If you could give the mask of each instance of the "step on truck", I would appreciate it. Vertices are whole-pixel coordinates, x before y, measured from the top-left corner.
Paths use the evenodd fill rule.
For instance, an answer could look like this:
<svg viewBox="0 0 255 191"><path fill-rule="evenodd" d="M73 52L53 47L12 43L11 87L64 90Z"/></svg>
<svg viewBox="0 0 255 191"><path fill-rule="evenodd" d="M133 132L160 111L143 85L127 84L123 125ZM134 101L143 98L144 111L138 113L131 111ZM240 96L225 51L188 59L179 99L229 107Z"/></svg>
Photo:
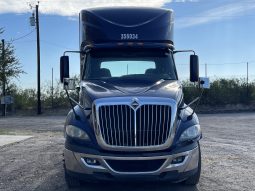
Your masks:
<svg viewBox="0 0 255 191"><path fill-rule="evenodd" d="M60 77L72 108L66 118L64 129L65 140L64 159L65 178L69 187L79 186L82 181L159 181L180 182L193 185L198 183L201 170L201 152L199 142L202 136L199 121L197 116L190 106L192 104L198 105L200 96L188 104L184 104L182 86L179 80L175 64L174 54L181 52L191 52L190 59L190 81L196 83L202 92L204 88L208 88L208 78L199 78L199 70L198 57L193 50L175 50L173 41L174 19L172 10L156 8L115 7L117 8L100 8L81 10L79 17L79 27L80 49L76 51L66 51L60 59ZM80 85L75 87L74 79L69 78L69 53L78 53L80 57ZM79 100L75 100L68 91L75 90L79 95Z"/></svg>

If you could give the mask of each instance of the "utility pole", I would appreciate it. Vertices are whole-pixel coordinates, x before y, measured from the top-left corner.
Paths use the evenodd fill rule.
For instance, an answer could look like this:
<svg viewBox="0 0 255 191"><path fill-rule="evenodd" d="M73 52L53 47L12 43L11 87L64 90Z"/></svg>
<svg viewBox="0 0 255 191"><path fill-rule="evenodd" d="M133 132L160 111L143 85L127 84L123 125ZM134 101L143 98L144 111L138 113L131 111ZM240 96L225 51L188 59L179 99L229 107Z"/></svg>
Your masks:
<svg viewBox="0 0 255 191"><path fill-rule="evenodd" d="M37 43L37 114L40 115L41 113L41 98L40 81L40 38L39 21L39 11L38 13L39 5L39 1L38 4L36 6L36 16L35 20L36 24Z"/></svg>
<svg viewBox="0 0 255 191"><path fill-rule="evenodd" d="M207 77L207 63L205 63L205 77Z"/></svg>
<svg viewBox="0 0 255 191"><path fill-rule="evenodd" d="M52 68L52 82L51 86L52 84L51 88L51 92L52 96L51 95L52 101L51 99L52 105L52 110L54 106L53 103L53 93L54 93L53 89L54 91L53 86L53 66Z"/></svg>
<svg viewBox="0 0 255 191"><path fill-rule="evenodd" d="M249 76L248 78L249 72L249 63L247 61L247 99L248 99L249 93ZM248 100L247 100L247 101L248 101Z"/></svg>
<svg viewBox="0 0 255 191"><path fill-rule="evenodd" d="M5 41L6 40L2 39L2 62L3 78L3 91L2 89L3 93L3 98L5 102L6 90L6 86L5 88L6 83L5 68ZM6 105L4 102L3 106L2 115L5 116L6 116Z"/></svg>
<svg viewBox="0 0 255 191"><path fill-rule="evenodd" d="M35 10L36 14L34 19L34 13L32 13L32 16L30 18L30 24L31 26L35 26L36 30L37 42L37 114L40 115L41 113L41 98L40 81L40 38L39 21L39 10L38 12L39 6L39 0L37 4L35 7ZM31 9L34 8L31 4L29 5Z"/></svg>

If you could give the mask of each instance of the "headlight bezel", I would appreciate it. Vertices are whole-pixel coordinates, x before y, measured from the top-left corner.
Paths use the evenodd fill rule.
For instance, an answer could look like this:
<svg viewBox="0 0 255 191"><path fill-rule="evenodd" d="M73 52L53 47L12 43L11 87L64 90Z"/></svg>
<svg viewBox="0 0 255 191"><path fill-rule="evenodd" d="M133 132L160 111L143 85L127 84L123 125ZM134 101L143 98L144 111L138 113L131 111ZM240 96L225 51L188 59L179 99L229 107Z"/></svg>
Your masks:
<svg viewBox="0 0 255 191"><path fill-rule="evenodd" d="M191 141L196 139L200 137L201 137L202 133L201 128L199 124L194 124L196 125L193 125L184 130L181 134L179 138L179 142Z"/></svg>
<svg viewBox="0 0 255 191"><path fill-rule="evenodd" d="M78 127L73 125L66 125L65 130L65 135L66 135L72 138L81 140L86 141L90 141L90 137L89 136L85 131Z"/></svg>

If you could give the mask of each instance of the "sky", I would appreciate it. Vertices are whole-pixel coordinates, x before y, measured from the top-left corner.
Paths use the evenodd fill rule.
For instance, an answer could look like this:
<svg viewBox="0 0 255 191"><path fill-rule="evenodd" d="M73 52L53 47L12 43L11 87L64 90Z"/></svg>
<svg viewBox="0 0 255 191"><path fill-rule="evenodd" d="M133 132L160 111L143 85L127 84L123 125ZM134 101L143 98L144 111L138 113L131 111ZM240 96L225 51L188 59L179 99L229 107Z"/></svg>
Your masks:
<svg viewBox="0 0 255 191"><path fill-rule="evenodd" d="M78 50L79 47L78 14L80 10L92 7L117 6L141 6L160 7L173 9L175 13L174 43L177 50L188 49L193 49L199 57L200 63L200 76L206 75L212 79L223 77L246 77L247 65L247 61L249 64L249 76L250 80L255 80L255 0L152 0L41 0L39 5L40 15L41 60L41 85L50 84L52 67L54 71L54 83L59 79L59 58L65 50ZM4 28L5 32L0 35L0 38L12 42L15 48L15 52L26 74L21 75L19 79L14 81L19 87L26 88L36 88L36 38L35 27L30 26L29 22L29 18L34 10L33 8L37 1L25 0L0 0L0 27ZM175 55L177 68L180 79L187 79L189 75L189 54L180 53ZM78 55L71 55L70 60L71 75L79 74L79 59ZM207 65L207 73L205 70L205 65ZM28 5L32 4L32 9Z"/></svg>

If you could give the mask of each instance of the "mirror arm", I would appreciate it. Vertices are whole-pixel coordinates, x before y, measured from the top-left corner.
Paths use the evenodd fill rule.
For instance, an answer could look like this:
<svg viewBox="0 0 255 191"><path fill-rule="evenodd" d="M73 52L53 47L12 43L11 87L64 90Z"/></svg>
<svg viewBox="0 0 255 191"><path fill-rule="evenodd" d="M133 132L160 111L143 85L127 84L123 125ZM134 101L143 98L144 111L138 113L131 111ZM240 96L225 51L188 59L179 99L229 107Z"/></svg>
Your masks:
<svg viewBox="0 0 255 191"><path fill-rule="evenodd" d="M193 52L194 55L196 55L195 51L193 50L176 50L178 51L173 51L173 54L181 52Z"/></svg>
<svg viewBox="0 0 255 191"><path fill-rule="evenodd" d="M84 107L79 103L71 97L69 99L76 104L82 109L86 111L91 110L91 108L86 108Z"/></svg>
<svg viewBox="0 0 255 191"><path fill-rule="evenodd" d="M64 51L63 55L64 57L66 53L76 53L85 54L89 51L90 51L91 46L89 45L85 46L85 47L83 51Z"/></svg>
<svg viewBox="0 0 255 191"><path fill-rule="evenodd" d="M68 98L70 104L76 119L79 120L80 120L80 117L76 112L74 108L74 106L70 97L67 89L65 88L64 88Z"/></svg>
<svg viewBox="0 0 255 191"><path fill-rule="evenodd" d="M71 97L69 99L76 104L81 108L85 110L85 108L76 101Z"/></svg>
<svg viewBox="0 0 255 191"><path fill-rule="evenodd" d="M91 108L85 108L80 104L72 98L69 95L67 88L65 88L66 84L64 84L64 88L69 101L71 107L76 119L79 120L80 120L80 117L76 112L74 108L73 102L78 105L81 109L86 110L91 110ZM85 54L89 51L90 51L91 46L90 45L86 45L88 46L85 46L84 51L65 51L63 54L64 57L66 54L67 53L76 53Z"/></svg>
<svg viewBox="0 0 255 191"><path fill-rule="evenodd" d="M178 110L182 110L187 108L193 104L193 103L197 102L200 98L201 97L198 97L196 98L188 104L186 106L178 108L180 109Z"/></svg>
<svg viewBox="0 0 255 191"><path fill-rule="evenodd" d="M204 90L205 89L202 89L199 97L197 98L199 98L197 103L194 109L193 110L192 114L187 117L187 121L191 120L195 112L195 111L197 108L199 104L203 94Z"/></svg>
<svg viewBox="0 0 255 191"><path fill-rule="evenodd" d="M81 53L81 54L85 52L82 51L65 51L63 54L64 57L66 54L67 53Z"/></svg>

